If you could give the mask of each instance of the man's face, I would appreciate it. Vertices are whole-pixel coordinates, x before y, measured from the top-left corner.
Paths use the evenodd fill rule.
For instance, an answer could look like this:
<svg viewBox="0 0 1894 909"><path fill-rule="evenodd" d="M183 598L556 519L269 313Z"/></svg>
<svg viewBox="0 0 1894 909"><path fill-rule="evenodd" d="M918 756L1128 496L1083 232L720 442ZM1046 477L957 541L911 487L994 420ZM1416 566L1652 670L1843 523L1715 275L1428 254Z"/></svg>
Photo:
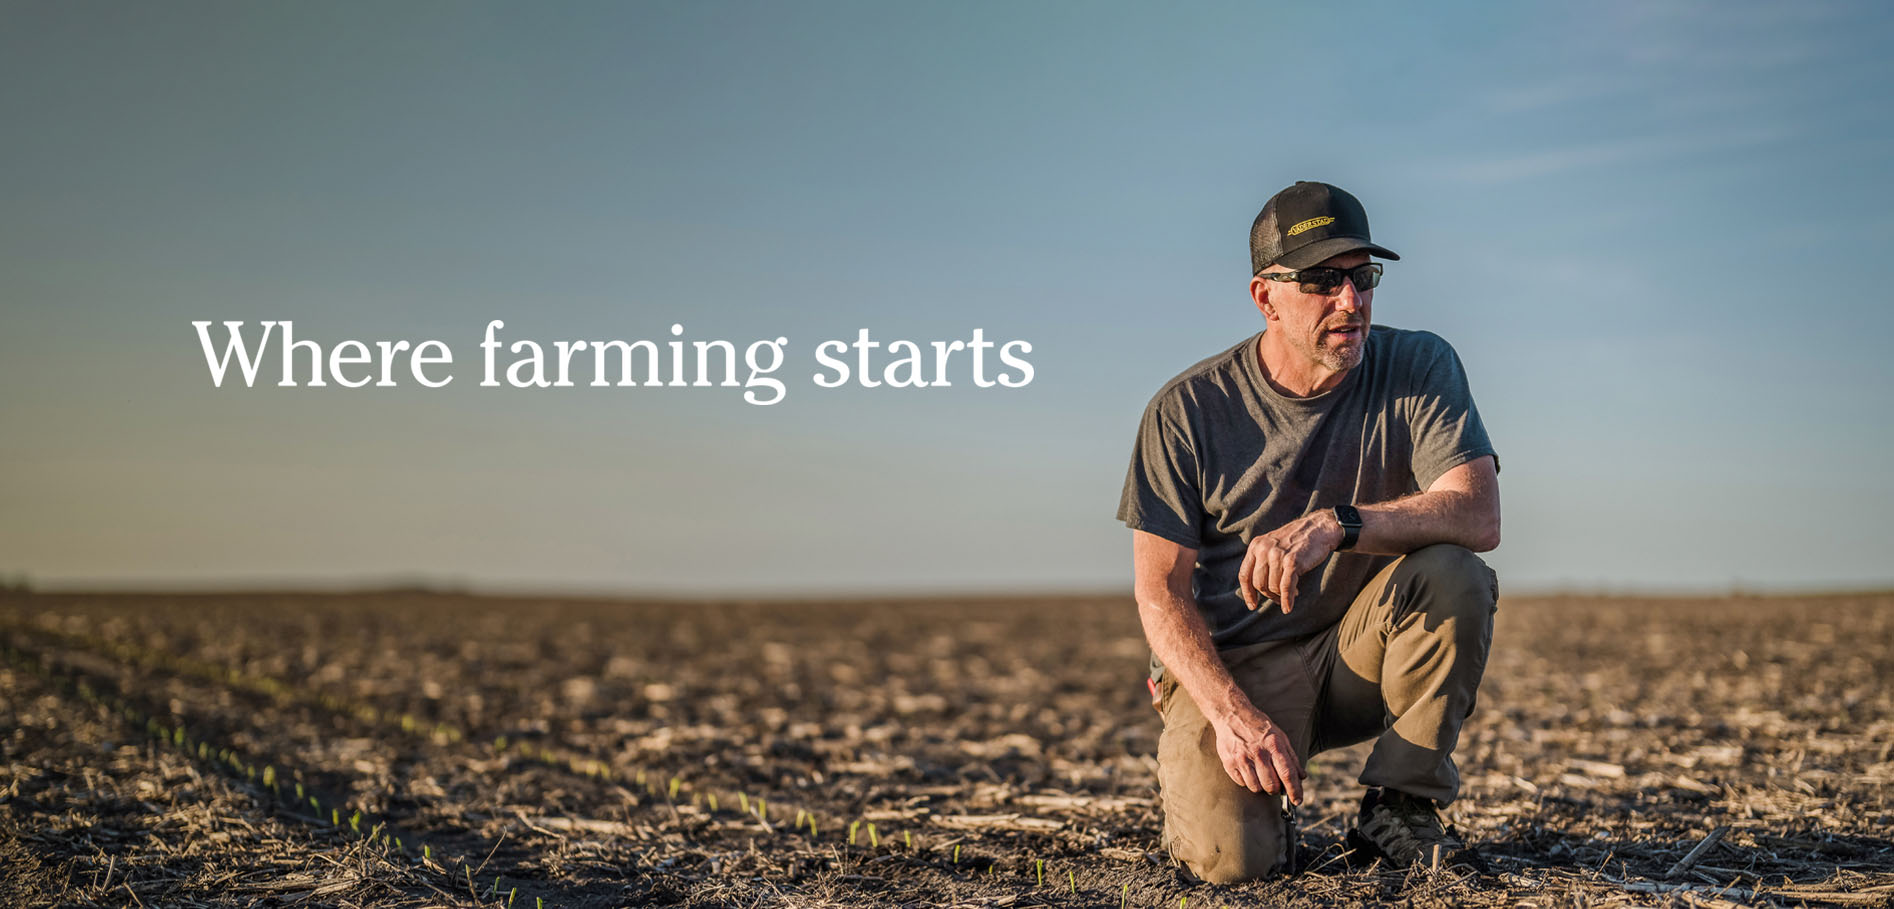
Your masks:
<svg viewBox="0 0 1894 909"><path fill-rule="evenodd" d="M1304 293L1296 282L1267 281L1268 308L1276 313L1279 321L1270 327L1270 331L1283 330L1283 338L1291 348L1332 371L1344 372L1360 364L1364 354L1374 290L1359 291L1346 279L1333 293L1326 295ZM1365 251L1356 251L1332 257L1318 264L1323 267L1350 269L1367 263L1371 256ZM1273 266L1264 270L1264 274L1292 271L1284 267Z"/></svg>

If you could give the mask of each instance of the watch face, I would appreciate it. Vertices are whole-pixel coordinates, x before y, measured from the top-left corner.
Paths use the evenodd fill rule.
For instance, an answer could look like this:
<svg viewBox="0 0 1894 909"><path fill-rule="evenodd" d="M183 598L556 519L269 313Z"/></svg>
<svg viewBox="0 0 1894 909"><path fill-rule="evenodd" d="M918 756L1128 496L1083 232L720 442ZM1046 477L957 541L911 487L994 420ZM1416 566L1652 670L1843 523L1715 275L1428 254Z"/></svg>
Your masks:
<svg viewBox="0 0 1894 909"><path fill-rule="evenodd" d="M1361 524L1361 518L1357 510L1351 506L1337 506L1336 512L1338 520L1343 526L1360 528Z"/></svg>

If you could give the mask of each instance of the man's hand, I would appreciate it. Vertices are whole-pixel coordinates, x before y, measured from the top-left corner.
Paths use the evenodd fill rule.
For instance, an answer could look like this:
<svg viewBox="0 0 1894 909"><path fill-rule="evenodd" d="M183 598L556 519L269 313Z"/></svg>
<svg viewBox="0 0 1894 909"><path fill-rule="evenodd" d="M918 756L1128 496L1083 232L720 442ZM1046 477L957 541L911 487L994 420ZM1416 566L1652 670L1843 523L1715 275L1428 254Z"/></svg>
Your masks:
<svg viewBox="0 0 1894 909"><path fill-rule="evenodd" d="M1292 611L1299 580L1302 575L1329 557L1341 542L1344 533L1332 511L1325 509L1308 514L1250 542L1238 572L1239 590L1249 609L1259 609L1259 593L1280 602L1284 614Z"/></svg>
<svg viewBox="0 0 1894 909"><path fill-rule="evenodd" d="M1225 769L1233 780L1250 791L1286 794L1292 804L1300 805L1303 793L1301 782L1304 774L1287 734L1259 710L1250 707L1229 718L1213 720L1218 754Z"/></svg>

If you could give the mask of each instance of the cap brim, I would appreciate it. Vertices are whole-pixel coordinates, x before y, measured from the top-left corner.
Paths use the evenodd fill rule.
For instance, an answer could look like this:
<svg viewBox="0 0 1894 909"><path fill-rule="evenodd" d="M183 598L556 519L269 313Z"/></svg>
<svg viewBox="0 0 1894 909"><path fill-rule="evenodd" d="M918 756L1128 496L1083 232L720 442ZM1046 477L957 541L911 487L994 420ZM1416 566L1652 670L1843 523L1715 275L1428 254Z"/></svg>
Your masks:
<svg viewBox="0 0 1894 909"><path fill-rule="evenodd" d="M1332 237L1308 244L1284 255L1272 263L1293 270L1314 266L1329 258L1351 252L1365 250L1374 256L1390 260L1398 261L1400 257L1392 251L1361 238L1349 237Z"/></svg>

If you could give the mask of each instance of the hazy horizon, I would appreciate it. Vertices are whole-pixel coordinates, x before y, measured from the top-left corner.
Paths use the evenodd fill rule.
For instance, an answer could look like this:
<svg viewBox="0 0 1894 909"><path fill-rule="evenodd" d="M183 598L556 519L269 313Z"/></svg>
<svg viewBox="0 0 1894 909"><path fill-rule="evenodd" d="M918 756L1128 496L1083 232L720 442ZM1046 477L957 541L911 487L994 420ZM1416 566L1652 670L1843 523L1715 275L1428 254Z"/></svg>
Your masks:
<svg viewBox="0 0 1894 909"><path fill-rule="evenodd" d="M44 584L19 575L0 578L0 592L58 595L142 596L203 595L367 595L412 594L507 599L530 598L614 601L742 601L798 603L810 601L894 600L1131 597L1129 579L1121 586L916 587L912 586L807 588L783 592L744 587L679 589L469 582L448 578L382 577L340 578L227 578L212 580L190 579L170 582L127 579L104 582L74 577ZM1546 585L1505 584L1502 598L1652 598L1656 599L1840 597L1894 593L1894 585L1733 585L1721 587L1695 585L1553 584Z"/></svg>

